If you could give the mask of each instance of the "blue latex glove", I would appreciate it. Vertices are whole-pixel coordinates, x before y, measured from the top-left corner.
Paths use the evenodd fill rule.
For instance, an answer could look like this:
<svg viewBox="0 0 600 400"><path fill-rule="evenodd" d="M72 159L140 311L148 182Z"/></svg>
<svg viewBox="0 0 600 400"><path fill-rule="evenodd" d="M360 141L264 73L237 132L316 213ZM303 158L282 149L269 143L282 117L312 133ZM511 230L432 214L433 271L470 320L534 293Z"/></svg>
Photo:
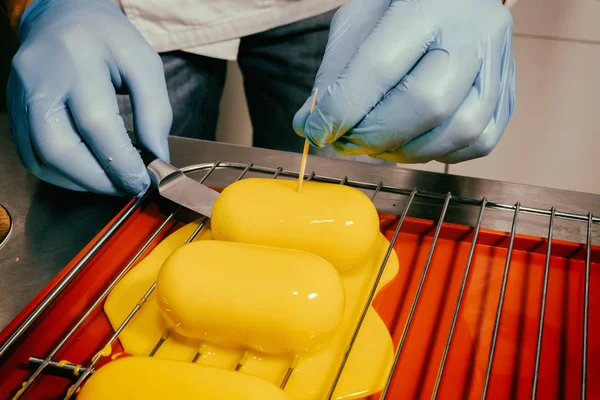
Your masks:
<svg viewBox="0 0 600 400"><path fill-rule="evenodd" d="M512 16L499 0L350 0L338 10L332 22L327 48L314 85L319 90L317 106L309 117L310 97L294 117L294 130L318 148L330 144L339 153L347 155L368 154L372 157L403 163L427 162L431 160L453 163L488 155L497 144L513 113L515 92L515 66L512 44Z"/></svg>
<svg viewBox="0 0 600 400"><path fill-rule="evenodd" d="M140 156L132 144L118 109L115 89L130 94L134 113L134 127L138 143L164 161L169 161L168 138L172 117L161 59L112 0L34 0L22 15L18 34L21 45L13 60L7 90L10 131L22 163L32 173L43 180L68 189L114 195L140 195L150 186L150 178Z"/></svg>

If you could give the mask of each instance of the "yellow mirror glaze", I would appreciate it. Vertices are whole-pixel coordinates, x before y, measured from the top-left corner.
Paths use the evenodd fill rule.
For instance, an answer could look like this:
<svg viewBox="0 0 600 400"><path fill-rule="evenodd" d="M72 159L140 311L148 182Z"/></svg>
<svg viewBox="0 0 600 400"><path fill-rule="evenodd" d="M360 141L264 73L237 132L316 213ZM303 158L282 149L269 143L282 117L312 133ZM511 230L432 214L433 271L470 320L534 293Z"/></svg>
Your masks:
<svg viewBox="0 0 600 400"><path fill-rule="evenodd" d="M274 385L261 379L243 373L201 366L196 364L164 360L146 357L126 357L111 362L98 369L83 386L77 397L78 400L141 400L192 399L213 400L289 400L284 392Z"/></svg>
<svg viewBox="0 0 600 400"><path fill-rule="evenodd" d="M268 353L283 354L294 354L314 351L327 344L343 316L345 292L337 270L324 259L313 254L295 250L212 240L192 242L176 250L166 261L159 272L156 289L159 306L173 329L183 336L236 348L248 348Z"/></svg>
<svg viewBox="0 0 600 400"><path fill-rule="evenodd" d="M125 319L132 309L156 280L160 269L165 261L174 250L182 246L198 227L199 222L193 222L182 227L161 241L154 249L129 271L113 289L105 301L104 308L114 329L118 327ZM147 340L139 340L144 337L153 337L162 335L166 328L166 322L159 311L154 292L137 314L135 318L127 327L119 338L128 353L139 355L148 355L156 342L151 343ZM195 240L214 240L210 228L205 226L196 237Z"/></svg>
<svg viewBox="0 0 600 400"><path fill-rule="evenodd" d="M369 198L359 190L343 185L336 185L309 181L304 183L302 191L298 194L296 181L255 178L249 178L234 183L225 188L215 203L212 214L211 225L215 239L301 250L313 253L322 257L330 262L340 271L346 270L366 261L373 250L379 233L379 221L377 211Z"/></svg>
<svg viewBox="0 0 600 400"><path fill-rule="evenodd" d="M126 352L134 355L148 356L159 340L165 339L153 358L190 362L200 353L196 363L200 365L232 370L243 359L242 372L261 378L279 386L293 360L290 356L271 355L254 351L245 353L241 350L184 338L169 331L160 310L154 292L139 312L118 337ZM291 400L321 400L325 398L351 336L389 244L384 235L380 234L376 245L369 260L355 268L340 274L345 291L345 307L343 320L328 345L320 351L301 355L284 391ZM361 399L382 389L393 359L394 352L391 337L385 325L374 309L370 307L332 399ZM187 225L167 237L141 261L116 285L105 302L104 309L114 330L118 327L156 279L163 263L171 253L182 246L199 224L195 222ZM396 254L392 252L378 286L378 291L391 280L398 272L398 260ZM205 228L195 240L212 240L213 236L210 230Z"/></svg>

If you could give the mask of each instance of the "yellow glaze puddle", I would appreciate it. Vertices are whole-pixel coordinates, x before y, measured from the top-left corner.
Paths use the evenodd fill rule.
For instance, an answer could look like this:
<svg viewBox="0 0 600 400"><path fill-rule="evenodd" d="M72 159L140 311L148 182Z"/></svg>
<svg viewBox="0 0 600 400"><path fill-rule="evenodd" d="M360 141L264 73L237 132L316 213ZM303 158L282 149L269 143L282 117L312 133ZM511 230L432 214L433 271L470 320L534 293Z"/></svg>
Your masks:
<svg viewBox="0 0 600 400"><path fill-rule="evenodd" d="M238 348L229 348L186 338L167 328L167 323L160 310L155 291L118 338L126 352L135 356L148 356L161 338L165 340L155 353L154 358L189 363L196 357L196 364L234 371L237 366L240 372L262 378L278 387L283 380L289 367L294 363L295 367L284 389L290 400L321 400L326 397L346 350L389 244L388 240L380 233L371 260L340 273L345 293L344 316L328 344L324 348L312 353L299 353L295 359L293 355L272 355L252 350L245 351ZM333 399L353 399L365 397L382 390L393 360L393 346L389 331L372 306L368 311L334 394ZM161 266L174 251L181 247L198 226L198 221L183 227L166 238L122 279L107 298L104 309L115 330L156 280ZM398 259L393 251L378 286L378 291L394 277L398 270ZM215 240L209 227L205 227L195 240ZM176 392L178 388L174 386L169 389ZM210 279L204 283L210 285Z"/></svg>
<svg viewBox="0 0 600 400"><path fill-rule="evenodd" d="M107 364L98 370L86 383L78 395L78 400L108 400L189 399L215 400L232 399L259 400L289 400L289 397L276 386L250 375L192 364L147 357L125 357Z"/></svg>

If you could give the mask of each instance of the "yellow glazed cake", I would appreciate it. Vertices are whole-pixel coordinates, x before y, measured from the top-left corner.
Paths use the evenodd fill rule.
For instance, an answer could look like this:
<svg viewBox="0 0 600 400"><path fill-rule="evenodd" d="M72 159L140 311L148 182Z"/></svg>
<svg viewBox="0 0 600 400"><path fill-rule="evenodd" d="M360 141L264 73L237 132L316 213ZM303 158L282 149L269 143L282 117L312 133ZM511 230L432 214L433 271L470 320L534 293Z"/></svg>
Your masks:
<svg viewBox="0 0 600 400"><path fill-rule="evenodd" d="M347 186L308 181L304 183L302 191L298 194L296 181L255 178L250 178L233 183L225 188L215 203L211 223L214 239L302 250L313 253L324 258L330 262L340 271L346 270L365 262L371 255L379 234L379 221L377 211L369 198L359 190Z"/></svg>
<svg viewBox="0 0 600 400"><path fill-rule="evenodd" d="M249 349L278 354L295 354L319 349L329 342L335 329L343 318L345 293L339 274L331 264L314 254L294 250L211 240L192 242L175 251L162 266L157 281L157 297L160 308L172 329L183 336L236 348Z"/></svg>

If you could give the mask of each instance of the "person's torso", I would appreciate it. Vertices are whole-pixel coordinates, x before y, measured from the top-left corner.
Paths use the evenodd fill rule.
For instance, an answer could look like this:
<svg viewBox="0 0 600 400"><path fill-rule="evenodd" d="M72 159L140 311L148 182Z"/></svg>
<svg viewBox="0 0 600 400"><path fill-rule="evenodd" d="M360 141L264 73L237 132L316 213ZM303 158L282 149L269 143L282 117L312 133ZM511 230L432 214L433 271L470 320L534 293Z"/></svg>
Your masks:
<svg viewBox="0 0 600 400"><path fill-rule="evenodd" d="M126 15L152 46L159 52L177 50L183 50L218 58L235 59L240 38L249 35L291 23L329 11L343 4L345 0L168 0L115 0Z"/></svg>

